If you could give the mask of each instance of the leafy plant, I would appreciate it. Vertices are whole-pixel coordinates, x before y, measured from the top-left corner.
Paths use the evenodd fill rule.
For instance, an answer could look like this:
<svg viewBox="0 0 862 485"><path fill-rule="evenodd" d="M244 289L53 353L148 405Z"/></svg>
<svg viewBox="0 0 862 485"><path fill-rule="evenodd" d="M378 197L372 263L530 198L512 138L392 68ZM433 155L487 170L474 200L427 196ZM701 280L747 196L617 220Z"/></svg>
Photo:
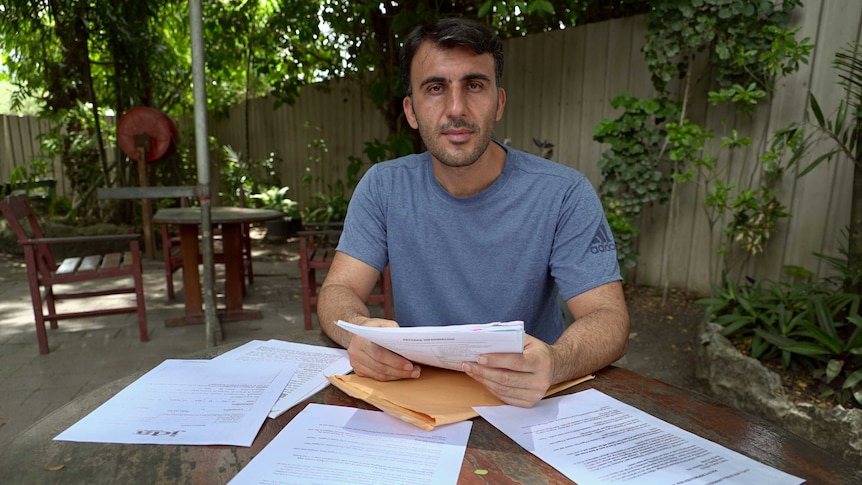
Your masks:
<svg viewBox="0 0 862 485"><path fill-rule="evenodd" d="M699 56L707 55L711 72L717 81L717 89L706 94L712 103L731 103L739 113L751 113L772 92L777 78L796 70L813 48L807 39L795 40L798 29L787 28L790 12L801 3L797 0L774 2L749 2L745 0L685 0L653 3L647 18L647 36L643 50L658 96L640 100L627 94L613 100L612 107L626 110L615 120L605 120L596 127L594 140L611 145L599 162L605 181L599 191L617 240L621 267L633 267L637 262L636 242L642 208L657 203L670 203L665 242L672 241L668 233L675 229L679 184L698 179L708 197L704 200L711 230L721 229L724 237L720 247L714 252L723 256L722 275L728 271L734 246L743 248L742 259L762 251L765 243L774 232L777 220L789 215L777 201L777 189L782 171L769 171L777 166L776 146L760 147L761 167L749 175L745 183L730 183L729 167L719 164L718 151L750 145L751 140L730 127L730 136L723 137L718 150L709 147L715 136L713 129L693 122L687 114L693 75L688 69ZM669 247L664 247L661 265L665 292L668 286ZM670 102L669 87L676 81L680 103ZM716 258L710 261L710 271L716 273L720 261Z"/></svg>
<svg viewBox="0 0 862 485"><path fill-rule="evenodd" d="M293 219L298 219L300 215L299 203L287 197L289 189L288 185L280 187L270 187L257 193L252 194L250 197L256 201L255 207L279 211L284 213L286 217Z"/></svg>
<svg viewBox="0 0 862 485"><path fill-rule="evenodd" d="M311 203L302 208L301 212L302 218L304 224L317 223L326 223L343 221L346 217L349 200L345 195L345 187L343 181L339 180L328 186L328 192L318 192L313 195Z"/></svg>
<svg viewBox="0 0 862 485"><path fill-rule="evenodd" d="M544 140L533 137L533 141L534 145L539 149L538 153L536 155L546 159L551 159L553 155L555 145L548 140Z"/></svg>
<svg viewBox="0 0 862 485"><path fill-rule="evenodd" d="M276 152L270 152L266 158L247 162L241 154L229 146L223 146L223 150L225 163L221 171L221 183L222 189L220 195L235 205L240 205L242 197L246 194L255 201L255 207L267 208L284 212L292 217L298 217L298 203L286 197L289 186L282 186L276 169L282 160Z"/></svg>
<svg viewBox="0 0 862 485"><path fill-rule="evenodd" d="M726 278L723 285L714 287L715 296L697 301L707 307L706 314L707 318L724 327L723 334L752 357L764 361L778 361L783 367L800 366L808 370L818 383L821 397L831 397L841 404L849 404L853 400L862 405L862 314L860 310L861 295L840 291L840 284L829 280L815 280L811 273L796 267L786 268L786 277L779 281L748 280L740 286Z"/></svg>
<svg viewBox="0 0 862 485"><path fill-rule="evenodd" d="M661 164L663 147L668 134L664 125L669 119L678 115L679 105L667 98L638 99L626 92L612 101L613 109L623 108L623 113L615 120L605 119L594 128L594 140L611 145L603 154L599 164L603 177L599 192L609 223L614 234L618 257L622 267L631 268L637 264L636 238L639 234L639 228L636 222L645 206L656 203L667 203L670 193L670 179L664 174Z"/></svg>
<svg viewBox="0 0 862 485"><path fill-rule="evenodd" d="M647 40L643 48L648 66L652 74L654 87L663 92L671 82L686 77L693 55L701 52L708 56L716 80L721 88L739 87L741 91L758 90L771 91L776 78L796 70L800 62L804 62L812 46L795 41L795 35L799 29L787 29L791 11L801 4L801 0L784 0L773 2L752 2L748 0L689 0L669 2L653 2L647 20Z"/></svg>
<svg viewBox="0 0 862 485"><path fill-rule="evenodd" d="M340 179L327 185L325 191L318 191L312 195L310 203L301 209L303 223L322 223L343 221L346 216L349 199L348 191L354 189L362 176L366 165L365 160L357 156L349 156L346 171L346 182ZM413 153L413 135L405 132L398 132L387 137L385 141L374 139L365 143L363 151L371 165L387 160ZM320 136L316 136L307 144L309 164L306 168L306 173L300 181L307 186L320 181L320 177L316 175L312 167L320 164L328 152L326 140ZM323 129L306 122L305 128L319 132Z"/></svg>
<svg viewBox="0 0 862 485"><path fill-rule="evenodd" d="M849 272L855 275L862 275L862 203L862 45L854 42L838 52L834 61L834 66L839 72L840 84L844 90L846 97L840 101L833 118L828 118L814 95L809 98L809 107L804 122L799 125L800 130L809 127L813 128L813 133L805 136L800 143L795 146L796 156L800 157L806 154L822 140L827 140L830 148L810 162L800 173L800 177L808 173L823 162L844 156L853 166L853 197L850 203L850 224L847 229L848 239L847 255ZM845 279L845 291L862 293L862 281L857 277L854 282L853 278Z"/></svg>
<svg viewBox="0 0 862 485"><path fill-rule="evenodd" d="M240 153L235 150L231 146L227 145L222 148L224 159L224 164L220 171L221 181L221 188L220 195L234 205L239 205L239 194L242 192L249 194L255 192L254 185L254 179L248 166L244 162Z"/></svg>

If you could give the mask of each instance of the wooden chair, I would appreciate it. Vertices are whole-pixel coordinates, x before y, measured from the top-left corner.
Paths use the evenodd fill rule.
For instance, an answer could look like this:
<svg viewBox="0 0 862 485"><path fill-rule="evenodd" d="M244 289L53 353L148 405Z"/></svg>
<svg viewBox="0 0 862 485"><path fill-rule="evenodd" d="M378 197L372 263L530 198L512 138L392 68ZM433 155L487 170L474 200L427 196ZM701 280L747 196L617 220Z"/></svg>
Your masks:
<svg viewBox="0 0 862 485"><path fill-rule="evenodd" d="M137 313L140 339L143 343L148 340L147 324L142 275L142 260L139 244L140 234L126 234L95 236L61 237L46 237L26 196L16 195L0 200L0 211L8 221L24 251L30 291L34 311L39 352L44 354L49 352L45 321L50 322L51 328L57 328L57 320L129 313ZM56 302L67 299L75 299L132 293L136 295L135 306L104 308L99 300L93 301L88 309L58 314ZM107 254L68 258L57 264L51 249L56 244L74 244L81 248L106 243L123 243L128 245L128 251ZM97 280L131 278L131 285L127 286L57 293L53 285L72 285Z"/></svg>
<svg viewBox="0 0 862 485"><path fill-rule="evenodd" d="M171 231L170 224L161 224L161 243L166 280L167 294L169 299L175 299L174 279L173 274L182 268L182 260L180 252L180 240L179 235ZM243 248L243 295L246 295L246 278L250 286L254 281L252 258L252 244L250 232L250 224L243 224L242 230ZM217 264L224 264L224 257L222 253L215 252L213 261ZM213 232L214 241L218 241L220 237L220 230L214 227ZM244 192L240 192L240 207L245 207L245 199ZM186 205L185 199L180 199L181 207Z"/></svg>
<svg viewBox="0 0 862 485"><path fill-rule="evenodd" d="M335 252L335 248L343 226L339 224L317 224L305 226L310 230L301 231L297 234L299 238L300 252L299 264L301 276L304 320L304 328L309 331L312 327L312 314L317 311L317 294L318 286L323 283L317 280L317 270L325 271L330 269ZM383 305L385 318L393 319L393 304L390 269L387 265L381 275L377 290L372 292L368 299L368 303L378 303Z"/></svg>

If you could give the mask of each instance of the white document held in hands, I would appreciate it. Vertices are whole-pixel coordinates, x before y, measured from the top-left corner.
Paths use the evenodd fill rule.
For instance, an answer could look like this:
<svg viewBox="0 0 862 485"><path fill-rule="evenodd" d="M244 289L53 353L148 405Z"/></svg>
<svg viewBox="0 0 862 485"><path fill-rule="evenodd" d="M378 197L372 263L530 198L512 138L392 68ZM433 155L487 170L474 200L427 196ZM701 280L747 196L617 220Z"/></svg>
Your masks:
<svg viewBox="0 0 862 485"><path fill-rule="evenodd" d="M486 406L473 408L485 419L523 447L580 485L634 484L641 485L700 485L709 484L732 485L799 485L804 480L763 464L668 423L593 389L560 397L544 399L529 409L512 406Z"/></svg>
<svg viewBox="0 0 862 485"><path fill-rule="evenodd" d="M309 484L350 485L402 484L407 485L440 485L457 483L472 424L468 421L439 427L431 431L425 431L380 412L346 407L311 403L306 406L261 452L230 481L228 485L305 485Z"/></svg>
<svg viewBox="0 0 862 485"><path fill-rule="evenodd" d="M296 372L269 413L270 418L276 418L298 403L304 400L330 384L326 376L347 374L352 370L346 350L342 349L296 343L272 339L268 341L254 340L218 356L212 360L226 360L281 363L288 368L298 365Z"/></svg>
<svg viewBox="0 0 862 485"><path fill-rule="evenodd" d="M407 327L371 327L361 326L338 320L337 325L396 353L413 362L452 370L461 371L461 362L475 362L480 354L493 353L522 353L524 344L524 326L522 321L439 326Z"/></svg>

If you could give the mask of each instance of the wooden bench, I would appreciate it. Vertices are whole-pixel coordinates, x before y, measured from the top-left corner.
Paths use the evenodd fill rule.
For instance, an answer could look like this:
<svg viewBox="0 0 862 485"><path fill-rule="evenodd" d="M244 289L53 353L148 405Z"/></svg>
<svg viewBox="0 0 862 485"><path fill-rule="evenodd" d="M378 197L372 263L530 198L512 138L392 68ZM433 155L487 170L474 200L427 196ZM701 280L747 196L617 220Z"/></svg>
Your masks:
<svg viewBox="0 0 862 485"><path fill-rule="evenodd" d="M62 237L45 237L26 195L12 195L0 200L0 211L7 220L24 251L28 281L34 313L39 351L44 354L49 352L45 322L50 322L51 329L56 329L58 320L129 313L137 313L140 339L143 343L148 340L146 313L143 288L141 252L139 246L140 235L135 233L94 236ZM104 306L99 300L93 300L87 310L58 312L56 302L62 300L88 298L110 295L134 293L136 297L136 304L131 306ZM58 264L55 259L51 247L60 244L88 248L105 244L123 246L127 250L105 254L66 258ZM55 290L54 285L75 285L86 282L105 279L131 281L127 286L112 285L89 290L74 290L60 293Z"/></svg>
<svg viewBox="0 0 862 485"><path fill-rule="evenodd" d="M300 254L299 264L301 276L304 320L304 328L309 331L312 327L312 314L317 311L318 293L318 286L323 283L317 279L317 270L327 271L331 266L336 250L338 239L342 232L340 224L320 224L306 226L309 230L301 231L297 234L299 238ZM385 318L394 319L390 269L387 265L382 273L376 289L369 297L367 303L375 303L382 304Z"/></svg>
<svg viewBox="0 0 862 485"><path fill-rule="evenodd" d="M56 189L57 181L54 179L40 179L31 181L19 182L0 182L0 199L4 198L11 195L26 195L31 203L37 203L49 209L52 207L56 198Z"/></svg>

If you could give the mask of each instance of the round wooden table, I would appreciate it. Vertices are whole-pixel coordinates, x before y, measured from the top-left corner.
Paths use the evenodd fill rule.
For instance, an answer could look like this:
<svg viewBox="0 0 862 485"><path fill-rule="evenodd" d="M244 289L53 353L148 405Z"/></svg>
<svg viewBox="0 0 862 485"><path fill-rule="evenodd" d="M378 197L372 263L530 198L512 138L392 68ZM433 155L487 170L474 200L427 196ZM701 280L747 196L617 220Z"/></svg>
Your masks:
<svg viewBox="0 0 862 485"><path fill-rule="evenodd" d="M220 320L225 321L235 320L258 319L262 317L261 312L243 309L243 275L242 228L243 224L268 221L284 217L283 213L276 210L233 207L211 207L211 224L221 226L225 267L225 308L218 311ZM205 319L204 315L200 276L198 268L199 254L199 227L201 223L200 207L160 208L152 219L154 223L179 225L180 248L183 265L183 287L185 314L181 317L169 320L166 324L170 326L202 323Z"/></svg>

